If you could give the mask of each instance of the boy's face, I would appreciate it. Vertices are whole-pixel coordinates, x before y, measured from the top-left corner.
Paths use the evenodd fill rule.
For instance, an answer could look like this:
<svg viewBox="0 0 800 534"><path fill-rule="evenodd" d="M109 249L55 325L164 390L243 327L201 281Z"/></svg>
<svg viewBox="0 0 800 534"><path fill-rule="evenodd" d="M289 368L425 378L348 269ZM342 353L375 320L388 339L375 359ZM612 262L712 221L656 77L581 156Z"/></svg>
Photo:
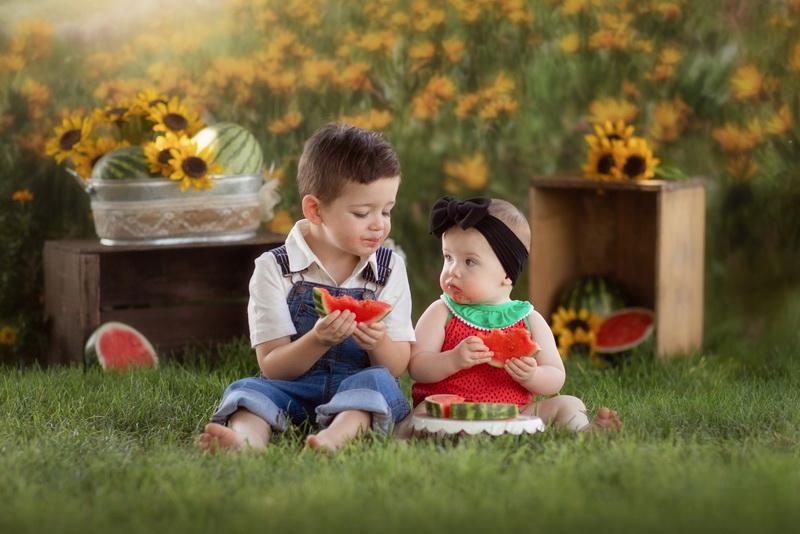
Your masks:
<svg viewBox="0 0 800 534"><path fill-rule="evenodd" d="M320 214L322 218L325 238L332 245L347 253L361 257L368 256L377 250L389 234L391 227L390 213L395 204L396 197L400 182L400 177L380 178L368 184L352 182L346 183L340 195L332 201L320 205Z"/></svg>
<svg viewBox="0 0 800 534"><path fill-rule="evenodd" d="M444 262L440 278L440 285L443 291L457 302L463 304L498 304L507 300L512 286L511 281L507 277L505 271L485 237L474 228L464 230L456 226L447 230L442 236L442 247Z"/></svg>

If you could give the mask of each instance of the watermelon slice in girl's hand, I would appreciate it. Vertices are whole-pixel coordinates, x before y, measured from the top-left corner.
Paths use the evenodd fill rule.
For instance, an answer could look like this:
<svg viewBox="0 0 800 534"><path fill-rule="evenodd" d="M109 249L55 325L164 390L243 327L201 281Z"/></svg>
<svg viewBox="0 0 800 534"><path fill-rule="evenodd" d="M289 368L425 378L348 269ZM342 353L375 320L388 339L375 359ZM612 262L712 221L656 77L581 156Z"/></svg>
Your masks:
<svg viewBox="0 0 800 534"><path fill-rule="evenodd" d="M391 311L392 307L390 304L376 300L357 300L347 295L337 297L331 296L327 289L315 287L313 290L313 294L316 310L321 318L335 311L350 311L354 313L356 322L364 322L368 323L382 320Z"/></svg>
<svg viewBox="0 0 800 534"><path fill-rule="evenodd" d="M519 358L534 355L540 351L541 349L538 343L532 340L529 331L525 328L514 328L509 330L494 329L486 333L481 333L477 335L484 343L490 351L494 353L492 359L487 363L492 366L500 368L504 367L506 361L513 358Z"/></svg>
<svg viewBox="0 0 800 534"><path fill-rule="evenodd" d="M86 343L85 350L85 361L88 366L99 363L104 370L124 371L136 367L157 367L158 363L156 352L152 345L139 331L128 325L118 322L107 322L97 328Z"/></svg>

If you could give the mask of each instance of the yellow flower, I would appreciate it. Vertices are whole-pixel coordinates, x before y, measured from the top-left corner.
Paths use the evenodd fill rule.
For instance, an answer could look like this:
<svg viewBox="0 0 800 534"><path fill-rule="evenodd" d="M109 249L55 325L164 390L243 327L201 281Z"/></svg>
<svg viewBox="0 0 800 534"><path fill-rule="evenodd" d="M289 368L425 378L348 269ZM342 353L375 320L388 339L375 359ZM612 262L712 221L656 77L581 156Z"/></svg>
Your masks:
<svg viewBox="0 0 800 534"><path fill-rule="evenodd" d="M721 146L724 151L730 153L741 153L746 152L754 148L761 141L761 136L759 132L750 130L742 129L730 123L726 123L723 128L716 128L712 130L712 136Z"/></svg>
<svg viewBox="0 0 800 534"><path fill-rule="evenodd" d="M654 10L659 14L665 18L677 18L681 16L682 12L682 7L680 3L672 2L659 2L654 5Z"/></svg>
<svg viewBox="0 0 800 534"><path fill-rule="evenodd" d="M623 151L620 160L622 161L620 170L622 179L635 180L645 180L653 177L660 160L654 157L645 139L635 137L630 139L622 145Z"/></svg>
<svg viewBox="0 0 800 534"><path fill-rule="evenodd" d="M467 188L475 190L483 189L486 185L488 180L488 167L482 153L477 153L470 156L466 156L458 160L452 160L445 162L443 169L446 174L462 182Z"/></svg>
<svg viewBox="0 0 800 534"><path fill-rule="evenodd" d="M627 48L630 42L631 36L627 31L600 30L591 35L589 41L589 48L594 49L617 49L622 50Z"/></svg>
<svg viewBox="0 0 800 534"><path fill-rule="evenodd" d="M586 136L586 141L591 145L599 143L601 139L606 139L611 142L616 141L626 141L632 137L634 131L634 127L630 125L626 125L624 121L619 120L615 122L607 121L601 124L594 124L595 135L590 135Z"/></svg>
<svg viewBox="0 0 800 534"><path fill-rule="evenodd" d="M15 73L23 69L25 65L25 59L22 55L14 53L9 53L0 55L0 73L6 72Z"/></svg>
<svg viewBox="0 0 800 534"><path fill-rule="evenodd" d="M462 21L471 24L478 20L482 11L482 7L480 3L472 0L450 0L450 4L454 7Z"/></svg>
<svg viewBox="0 0 800 534"><path fill-rule="evenodd" d="M4 325L0 330L0 345L12 346L16 343L17 335L17 330L10 326Z"/></svg>
<svg viewBox="0 0 800 534"><path fill-rule="evenodd" d="M800 42L797 42L794 47L790 58L789 59L789 65L791 69L796 72L800 72Z"/></svg>
<svg viewBox="0 0 800 534"><path fill-rule="evenodd" d="M683 55L681 51L673 47L667 47L662 49L659 55L659 62L666 65L677 65L681 60Z"/></svg>
<svg viewBox="0 0 800 534"><path fill-rule="evenodd" d="M315 89L321 86L323 79L332 82L336 80L336 66L334 61L330 60L309 60L304 63L302 69L302 77L305 86L311 89Z"/></svg>
<svg viewBox="0 0 800 534"><path fill-rule="evenodd" d="M429 81L425 90L433 94L438 98L445 100L451 100L455 95L455 85L450 79L445 76L435 75Z"/></svg>
<svg viewBox="0 0 800 534"><path fill-rule="evenodd" d="M387 54L389 54L395 45L396 39L394 32L388 31L380 31L376 32L371 32L364 34L359 40L357 45L371 52L381 51Z"/></svg>
<svg viewBox="0 0 800 534"><path fill-rule="evenodd" d="M191 186L197 190L210 189L212 186L211 175L218 174L223 171L221 165L211 162L209 145L198 152L196 143L188 141L171 150L175 156L169 162L174 170L169 179L180 181L180 188L183 192Z"/></svg>
<svg viewBox="0 0 800 534"><path fill-rule="evenodd" d="M417 70L433 58L435 54L435 48L432 42L426 40L425 42L417 43L409 47L408 54L409 58L415 61L414 62L412 69Z"/></svg>
<svg viewBox="0 0 800 534"><path fill-rule="evenodd" d="M436 75L429 80L425 88L412 99L412 116L422 120L433 119L438 113L442 102L450 100L455 97L455 86L451 80L444 76Z"/></svg>
<svg viewBox="0 0 800 534"><path fill-rule="evenodd" d="M462 55L465 45L463 41L457 38L450 38L452 39L447 39L442 42L442 45L445 55L449 61L454 63L458 61Z"/></svg>
<svg viewBox="0 0 800 534"><path fill-rule="evenodd" d="M138 92L131 107L136 113L149 114L150 110L159 104L168 104L168 96L154 89L151 88Z"/></svg>
<svg viewBox="0 0 800 534"><path fill-rule="evenodd" d="M275 212L274 216L270 222L270 231L281 234L288 234L294 225L294 221L292 220L291 216L287 210L283 209Z"/></svg>
<svg viewBox="0 0 800 534"><path fill-rule="evenodd" d="M600 100L595 100L590 105L590 114L589 121L593 123L604 123L607 121L615 122L621 120L627 123L631 123L638 113L638 108L632 103L623 99L608 98Z"/></svg>
<svg viewBox="0 0 800 534"><path fill-rule="evenodd" d="M768 119L764 127L765 132L772 135L780 135L786 132L791 127L793 122L791 113L788 105L783 105L777 113Z"/></svg>
<svg viewBox="0 0 800 534"><path fill-rule="evenodd" d="M578 51L580 47L580 38L577 32L572 32L563 37L559 41L559 47L562 52L570 54L574 53Z"/></svg>
<svg viewBox="0 0 800 534"><path fill-rule="evenodd" d="M183 135L192 136L203 128L203 124L198 115L176 97L173 97L167 104L159 103L155 105L155 108L150 110L149 119L155 123L154 130L164 132L171 132L177 135Z"/></svg>
<svg viewBox="0 0 800 534"><path fill-rule="evenodd" d="M566 16L570 16L575 15L582 11L586 6L587 0L565 0L562 5L561 8L562 13Z"/></svg>
<svg viewBox="0 0 800 534"><path fill-rule="evenodd" d="M56 127L54 131L54 137L48 140L46 147L46 154L53 156L58 163L73 155L80 149L81 143L86 141L92 130L93 124L91 119L77 115L74 115L64 118L61 125Z"/></svg>
<svg viewBox="0 0 800 534"><path fill-rule="evenodd" d="M393 28L398 29L405 28L408 24L409 18L407 14L400 12L395 12L390 18L390 24Z"/></svg>
<svg viewBox="0 0 800 534"><path fill-rule="evenodd" d="M744 180L751 178L754 175L758 168L757 164L754 162L748 154L731 154L725 168L728 173L737 178Z"/></svg>
<svg viewBox="0 0 800 534"><path fill-rule="evenodd" d="M178 150L182 144L189 142L189 138L185 136L180 136L168 131L165 135L157 137L154 141L144 145L144 152L147 159L150 172L164 176L169 178L175 171L175 169L170 162L179 155Z"/></svg>
<svg viewBox="0 0 800 534"><path fill-rule="evenodd" d="M391 113L387 110L370 109L370 110L363 114L354 116L344 116L341 118L342 122L365 129L372 130L384 130L392 121Z"/></svg>
<svg viewBox="0 0 800 534"><path fill-rule="evenodd" d="M107 105L103 108L96 108L93 113L94 124L104 124L102 123L122 125L131 115L131 108L129 104L126 100L122 99L116 103Z"/></svg>
<svg viewBox="0 0 800 534"><path fill-rule="evenodd" d="M481 96L477 93L468 93L459 98L455 110L455 114L460 118L465 118L476 105L480 102Z"/></svg>
<svg viewBox="0 0 800 534"><path fill-rule="evenodd" d="M278 135L294 130L300 125L303 119L303 115L296 111L289 111L283 116L270 123L268 130L272 133Z"/></svg>
<svg viewBox="0 0 800 534"><path fill-rule="evenodd" d="M763 77L757 67L751 64L738 67L731 80L731 84L733 95L736 99L741 100L749 99L758 96L762 87Z"/></svg>
<svg viewBox="0 0 800 534"><path fill-rule="evenodd" d="M338 75L336 82L337 86L355 91L361 90L368 91L373 87L369 77L370 65L364 62L355 62L345 67Z"/></svg>
<svg viewBox="0 0 800 534"><path fill-rule="evenodd" d="M500 6L503 13L509 22L513 24L520 25L531 24L534 20L533 14L529 12L523 0L499 0Z"/></svg>
<svg viewBox="0 0 800 534"><path fill-rule="evenodd" d="M426 0L412 0L411 9L413 14L411 19L413 28L419 32L426 32L431 29L440 25L445 21L445 11L441 9L434 9L429 6Z"/></svg>
<svg viewBox="0 0 800 534"><path fill-rule="evenodd" d="M593 354L596 346L596 334L602 322L600 316L585 309L576 310L559 307L557 311L552 315L551 322L553 334L557 339L559 352L562 358L566 358L570 353L570 349L581 344L586 354Z"/></svg>
<svg viewBox="0 0 800 534"><path fill-rule="evenodd" d="M29 202L33 200L33 194L30 190L26 189L21 189L23 190L18 190L13 192L11 197L12 201L16 202L21 203Z"/></svg>
<svg viewBox="0 0 800 534"><path fill-rule="evenodd" d="M692 109L679 97L674 98L676 99L661 101L655 104L652 115L653 123L650 127L649 132L653 139L663 142L669 142L677 140L688 122L687 118Z"/></svg>
<svg viewBox="0 0 800 534"><path fill-rule="evenodd" d="M20 93L27 101L28 111L31 119L38 120L43 116L45 107L50 99L50 91L47 86L32 79L26 79L23 83L20 89Z"/></svg>
<svg viewBox="0 0 800 534"><path fill-rule="evenodd" d="M595 142L590 144L587 160L583 167L584 177L591 180L612 181L621 179L621 169L623 161L622 144L619 140L612 142L604 137Z"/></svg>
<svg viewBox="0 0 800 534"><path fill-rule="evenodd" d="M128 141L118 141L112 138L102 137L96 140L88 139L81 147L80 152L71 158L75 170L78 175L85 179L89 179L93 169L98 160L104 155L119 147L128 146Z"/></svg>

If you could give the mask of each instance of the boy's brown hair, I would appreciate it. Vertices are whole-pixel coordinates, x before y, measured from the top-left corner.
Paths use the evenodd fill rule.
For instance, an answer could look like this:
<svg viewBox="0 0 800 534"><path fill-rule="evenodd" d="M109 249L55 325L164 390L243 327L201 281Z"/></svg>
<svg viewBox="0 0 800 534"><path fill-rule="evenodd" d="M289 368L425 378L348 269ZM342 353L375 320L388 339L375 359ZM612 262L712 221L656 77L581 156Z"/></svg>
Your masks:
<svg viewBox="0 0 800 534"><path fill-rule="evenodd" d="M400 165L394 149L379 133L348 125L331 123L317 130L306 142L298 164L297 180L300 196L313 195L323 202L331 201L337 198L346 182L351 181L363 184L367 184L382 178L392 178L400 175Z"/></svg>
<svg viewBox="0 0 800 534"><path fill-rule="evenodd" d="M530 251L531 231L528 221L524 214L515 206L511 203L502 199L492 198L488 210L491 215L503 222L518 238L523 244L528 251Z"/></svg>

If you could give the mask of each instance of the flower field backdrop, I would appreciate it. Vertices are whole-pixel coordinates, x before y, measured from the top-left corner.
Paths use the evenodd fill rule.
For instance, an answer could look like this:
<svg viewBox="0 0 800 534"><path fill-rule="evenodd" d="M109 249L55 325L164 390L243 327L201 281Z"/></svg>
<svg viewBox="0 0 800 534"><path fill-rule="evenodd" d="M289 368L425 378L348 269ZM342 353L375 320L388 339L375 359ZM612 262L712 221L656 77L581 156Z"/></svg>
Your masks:
<svg viewBox="0 0 800 534"><path fill-rule="evenodd" d="M393 216L393 238L411 255L409 270L417 313L437 294L438 244L425 233L427 209L441 194L501 196L525 209L530 176L580 171L587 159L585 138L594 123L622 120L636 128L661 162L655 177L674 179L703 175L708 181L707 323L710 343L725 336L769 333L768 312L778 316L800 281L800 126L800 0L627 1L623 0L380 0L364 2L325 0L270 0L184 3L179 9L142 2L138 11L89 0L66 7L44 0L38 10L14 11L25 2L7 2L0 6L0 288L0 354L4 362L29 362L45 350L41 251L45 239L95 236L86 195L53 157L59 142L54 133L66 117L88 117L93 108L125 104L144 91L178 97L208 122L234 121L253 131L281 183L282 201L268 227L285 233L299 214L294 176L303 141L323 123L338 119L384 132L399 152L404 180ZM725 309L748 320L726 322L715 313ZM525 280L516 290L520 298L527 293Z"/></svg>

